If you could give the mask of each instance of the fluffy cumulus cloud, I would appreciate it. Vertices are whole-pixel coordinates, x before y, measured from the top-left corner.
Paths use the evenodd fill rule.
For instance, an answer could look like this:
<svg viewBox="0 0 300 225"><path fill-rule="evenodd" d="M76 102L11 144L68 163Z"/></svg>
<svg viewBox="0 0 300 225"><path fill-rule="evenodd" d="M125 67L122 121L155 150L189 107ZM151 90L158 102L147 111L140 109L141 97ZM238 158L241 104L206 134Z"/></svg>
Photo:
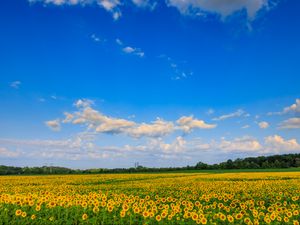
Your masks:
<svg viewBox="0 0 300 225"><path fill-rule="evenodd" d="M300 129L300 117L296 117L294 118L290 118L280 123L279 126L280 129Z"/></svg>
<svg viewBox="0 0 300 225"><path fill-rule="evenodd" d="M59 131L61 130L61 126L60 121L59 119L55 119L55 120L46 121L45 123L48 127L54 131Z"/></svg>
<svg viewBox="0 0 300 225"><path fill-rule="evenodd" d="M232 118L244 116L248 116L248 115L244 110L240 109L238 109L238 110L232 113L227 114L219 116L220 117L213 118L214 121L220 121Z"/></svg>
<svg viewBox="0 0 300 225"><path fill-rule="evenodd" d="M236 138L232 140L228 140L224 139L219 143L216 146L216 148L220 149L225 152L257 152L261 150L262 149L262 145L259 142L259 141L252 137L245 136L245 137L240 138Z"/></svg>
<svg viewBox="0 0 300 225"><path fill-rule="evenodd" d="M109 117L103 114L96 110L95 110L88 106L81 111L76 113L75 116L76 119L73 120L73 124L87 124L90 129L96 129L94 130L100 133L110 133L114 134L123 132L125 128L128 128L133 126L136 124L133 122L128 120L111 117Z"/></svg>
<svg viewBox="0 0 300 225"><path fill-rule="evenodd" d="M292 139L286 140L282 137L278 135L272 135L274 136L269 136L265 138L266 150L267 152L276 153L284 153L295 152L300 151L300 145L297 141L296 139Z"/></svg>
<svg viewBox="0 0 300 225"><path fill-rule="evenodd" d="M240 11L245 10L247 14L248 20L253 20L257 14L261 9L265 9L269 8L269 2L271 1L265 0L168 0L168 5L171 6L176 7L181 13L186 14L206 15L207 13L211 13L219 15L223 18L227 17L232 14Z"/></svg>
<svg viewBox="0 0 300 225"><path fill-rule="evenodd" d="M186 117L188 116L183 116L176 121L177 123L183 131L187 132L187 133L192 131L192 130L196 128L203 129L211 129L216 127L218 125L214 124L208 124L204 122L206 121L196 119L192 116Z"/></svg>
<svg viewBox="0 0 300 225"><path fill-rule="evenodd" d="M165 154L171 154L178 153L182 153L186 151L186 140L181 136L177 136L174 141L170 143L165 143L161 138L157 139L152 139L148 144L148 148L146 145L145 148L151 149L157 151L157 150Z"/></svg>
<svg viewBox="0 0 300 225"><path fill-rule="evenodd" d="M261 121L263 122L259 122L258 125L261 129L267 129L269 127L269 123L265 121Z"/></svg>
<svg viewBox="0 0 300 225"><path fill-rule="evenodd" d="M99 133L106 133L115 134L122 133L135 138L148 137L160 137L165 136L179 130L188 133L195 129L211 129L216 127L216 124L209 124L202 120L197 119L192 116L188 117L184 116L180 118L175 122L171 121L167 121L160 118L157 118L156 120L149 123L144 122L140 123L135 122L127 119L117 118L105 115L99 111L92 108L93 102L89 100L85 99L81 99L74 103L74 104L79 110L72 113L66 112L65 117L62 121L64 123L81 124L85 124L88 128L93 130ZM46 124L54 130L57 120L49 121Z"/></svg>
<svg viewBox="0 0 300 225"><path fill-rule="evenodd" d="M138 138L145 136L150 137L161 137L169 134L173 132L175 128L173 123L168 121L163 120L159 118L156 119L158 120L156 120L151 123L142 123L135 126L127 130L127 133L131 136Z"/></svg>

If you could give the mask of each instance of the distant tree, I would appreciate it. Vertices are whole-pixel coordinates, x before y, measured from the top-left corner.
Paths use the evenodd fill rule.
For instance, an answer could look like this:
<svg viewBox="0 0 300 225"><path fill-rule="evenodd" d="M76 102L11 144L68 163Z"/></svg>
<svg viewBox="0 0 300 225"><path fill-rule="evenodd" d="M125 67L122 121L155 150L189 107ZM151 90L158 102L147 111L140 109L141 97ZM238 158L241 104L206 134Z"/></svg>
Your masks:
<svg viewBox="0 0 300 225"><path fill-rule="evenodd" d="M208 169L208 165L202 162L198 162L195 167L197 169Z"/></svg>

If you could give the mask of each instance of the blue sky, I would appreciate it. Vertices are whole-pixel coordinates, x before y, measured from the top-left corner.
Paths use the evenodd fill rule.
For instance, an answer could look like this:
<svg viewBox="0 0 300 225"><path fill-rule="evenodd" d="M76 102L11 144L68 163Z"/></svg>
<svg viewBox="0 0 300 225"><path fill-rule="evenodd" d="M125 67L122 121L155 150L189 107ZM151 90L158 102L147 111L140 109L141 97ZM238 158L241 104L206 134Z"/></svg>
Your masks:
<svg viewBox="0 0 300 225"><path fill-rule="evenodd" d="M199 161L214 163L231 158L300 152L300 68L299 63L300 41L300 2L290 0L210 0L173 0L159 1L135 0L19 0L13 1L3 0L0 11L0 164L22 166L56 165L77 168L106 167L131 167L136 161L143 165L159 167L192 165Z"/></svg>

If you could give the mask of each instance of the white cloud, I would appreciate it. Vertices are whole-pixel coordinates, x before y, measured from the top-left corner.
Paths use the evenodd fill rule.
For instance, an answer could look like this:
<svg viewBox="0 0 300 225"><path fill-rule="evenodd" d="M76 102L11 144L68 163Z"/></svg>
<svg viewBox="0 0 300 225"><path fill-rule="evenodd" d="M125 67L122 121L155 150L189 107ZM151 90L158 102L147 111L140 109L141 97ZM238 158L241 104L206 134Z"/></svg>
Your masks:
<svg viewBox="0 0 300 225"><path fill-rule="evenodd" d="M135 55L140 57L144 57L145 53L139 48L132 47L130 46L126 46L126 44L124 48L124 43L118 38L115 40L117 45L122 46L122 49L121 49L124 53L129 54Z"/></svg>
<svg viewBox="0 0 300 225"><path fill-rule="evenodd" d="M97 3L102 6L102 7L108 11L113 11L119 4L120 6L120 2L117 0L100 0L100 1L98 0Z"/></svg>
<svg viewBox="0 0 300 225"><path fill-rule="evenodd" d="M258 125L261 129L265 129L269 127L269 123L264 121L260 122L259 121Z"/></svg>
<svg viewBox="0 0 300 225"><path fill-rule="evenodd" d="M48 4L52 4L57 6L68 5L70 6L77 5L85 6L90 5L97 5L103 8L107 11L111 13L114 19L118 19L121 15L121 13L119 8L121 4L122 3L118 0L27 0L31 3L35 3L40 2L46 5Z"/></svg>
<svg viewBox="0 0 300 225"><path fill-rule="evenodd" d="M106 117L105 118L104 116L103 121L100 125L96 127L96 131L102 133L119 133L123 132L124 129L129 128L135 125L135 123L131 121L128 121L124 119L118 119Z"/></svg>
<svg viewBox="0 0 300 225"><path fill-rule="evenodd" d="M185 139L180 135L174 140L168 143L163 140L163 137L174 134L179 131L187 133L191 132L195 129L212 129L216 127L216 124L209 124L202 120L189 116L183 116L175 121L169 121L158 118L150 123L142 122L137 122L126 119L113 117L106 115L99 111L92 108L93 101L86 99L77 101L74 105L77 109L74 113L65 113L65 117L62 121L63 123L80 124L86 126L88 130L93 132L93 138L99 133L118 134L124 134L130 137L137 138L132 141L148 141L144 144L119 146L112 146L102 147L96 146L93 140L84 142L85 138L73 139L64 143L69 150L71 144L75 145L77 150L83 148L95 151L98 149L101 152L95 152L88 155L98 154L99 157L106 157L108 153L105 151L116 154L124 154L130 152L136 154L137 152L145 154L172 154L176 153L189 154L196 154L200 151L209 151L218 150L222 153L241 153L270 154L292 152L297 150L299 145L295 139L285 140L281 137L277 135L266 137L262 143L257 139L252 137L246 136L229 140L223 138L219 141L212 140L207 142L200 142L194 139ZM236 112L218 117L218 121L239 116L246 116L245 111L239 110ZM48 121L47 125L54 129L60 126L60 120ZM263 121L258 124L263 129L267 128L269 124ZM55 151L61 149L51 146ZM71 153L78 156L79 153ZM48 144L43 141L43 145ZM58 121L59 125L56 124Z"/></svg>
<svg viewBox="0 0 300 225"><path fill-rule="evenodd" d="M241 138L236 138L230 141L225 139L223 139L218 145L217 143L217 148L218 148L225 152L256 152L261 150L262 148L261 143L260 145L259 141L254 138L246 136Z"/></svg>
<svg viewBox="0 0 300 225"><path fill-rule="evenodd" d="M183 116L176 121L180 128L181 129L185 132L190 132L194 129L196 128L203 129L209 129L216 128L217 125L215 124L208 124L206 123L202 120L194 119L193 116L188 116L190 117L184 116Z"/></svg>
<svg viewBox="0 0 300 225"><path fill-rule="evenodd" d="M144 7L148 5L149 3L149 1L147 0L132 0L133 3L139 7Z"/></svg>
<svg viewBox="0 0 300 225"><path fill-rule="evenodd" d="M94 104L94 101L93 101L89 99L81 99L77 100L74 104L77 108L84 108L89 107Z"/></svg>
<svg viewBox="0 0 300 225"><path fill-rule="evenodd" d="M251 21L255 19L258 12L262 10L262 9L269 10L276 5L273 0L165 0L166 6L177 8L181 13L185 15L189 15L200 16L206 18L208 14L215 14L219 16L223 19L235 13L245 11L248 21ZM96 5L102 8L111 14L114 20L118 20L122 15L121 8L130 5L128 1L120 0L28 0L31 4L36 3L41 3L45 5L51 4L58 6L65 6L63 5L72 6L79 5L83 7L88 6L92 6ZM146 8L152 11L155 9L159 2L160 1L154 0L131 0L132 3L131 6L133 5L139 8Z"/></svg>
<svg viewBox="0 0 300 225"><path fill-rule="evenodd" d="M120 157L159 157L176 157L180 158L187 157L201 157L202 153L227 154L238 154L243 153L249 155L281 154L288 153L292 153L300 151L300 146L296 139L290 139L286 140L279 135L267 136L261 144L256 138L246 136L229 140L223 138L218 141L211 140L208 144L198 138L186 139L182 136L178 136L167 143L163 138L159 137L145 139L144 144L116 146L118 145L100 146L96 145L96 133L90 133L84 132L72 138L61 140L26 140L0 139L0 145L13 147L24 150L22 152L18 151L15 152L9 151L5 148L0 148L0 157L17 157L26 152L26 157L35 158L48 158L72 160L95 159L102 159Z"/></svg>
<svg viewBox="0 0 300 225"><path fill-rule="evenodd" d="M0 158L7 158L5 157L10 158L14 158L19 156L20 154L20 152L11 151L6 148L2 147L0 147Z"/></svg>
<svg viewBox="0 0 300 225"><path fill-rule="evenodd" d="M282 129L300 129L300 117L296 117L294 118L290 118L286 120L281 123L280 122L279 128Z"/></svg>
<svg viewBox="0 0 300 225"><path fill-rule="evenodd" d="M245 125L240 128L244 129L247 129L251 126L247 125Z"/></svg>
<svg viewBox="0 0 300 225"><path fill-rule="evenodd" d="M201 16L205 16L210 13L220 15L223 19L237 12L244 10L246 11L248 20L254 20L258 12L262 9L269 9L269 0L167 0L168 5L175 7L183 14L191 14L195 15L200 14Z"/></svg>
<svg viewBox="0 0 300 225"><path fill-rule="evenodd" d="M65 117L65 118L62 122L64 123L68 123L72 121L74 117L74 115L70 113L66 112L64 113Z"/></svg>
<svg viewBox="0 0 300 225"><path fill-rule="evenodd" d="M10 83L10 87L15 88L13 89L18 89L20 87L21 83L21 81L14 81Z"/></svg>
<svg viewBox="0 0 300 225"><path fill-rule="evenodd" d="M88 129L92 129L99 133L106 133L115 134L122 133L135 138L148 137L160 137L168 135L175 132L179 130L188 133L195 129L211 129L216 127L216 124L207 124L205 121L197 119L192 116L184 116L180 118L176 122L170 121L166 121L162 119L158 118L154 121L150 123L143 122L139 123L126 119L121 118L117 118L105 115L99 111L95 110L90 106L94 103L87 99L84 100L80 99L73 104L79 109L73 113L65 112L65 117L62 121L63 123L82 124L86 125ZM55 127L55 123L57 120L52 121L48 121L48 126L50 125Z"/></svg>
<svg viewBox="0 0 300 225"><path fill-rule="evenodd" d="M159 137L167 135L173 132L174 132L175 127L173 123L174 122L165 121L159 118L156 119L156 120L149 124L146 123L142 123L129 129L126 131L130 136L138 138L145 136L150 137Z"/></svg>
<svg viewBox="0 0 300 225"><path fill-rule="evenodd" d="M300 99L296 99L296 102L293 104L287 107L285 107L282 111L278 112L270 112L266 115L272 116L270 115L282 115L290 113L300 113Z"/></svg>
<svg viewBox="0 0 300 225"><path fill-rule="evenodd" d="M220 142L211 142L209 145L209 149L219 149L226 153L253 153L262 155L267 154L280 154L291 153L295 152L300 151L300 146L296 139L292 139L286 140L282 137L278 135L269 136L265 137L263 142L258 141L257 139L252 137L246 136L239 138L235 138L231 140L227 140L223 138Z"/></svg>
<svg viewBox="0 0 300 225"><path fill-rule="evenodd" d="M128 46L127 46L123 48L122 51L128 54L132 54L136 55L140 57L144 57L145 53L140 49L139 48L135 48Z"/></svg>
<svg viewBox="0 0 300 225"><path fill-rule="evenodd" d="M128 46L124 48L123 49L124 52L129 54L134 52L135 50L135 49L129 46Z"/></svg>
<svg viewBox="0 0 300 225"><path fill-rule="evenodd" d="M220 121L236 117L246 116L250 115L245 113L247 112L243 111L245 110L239 109L237 111L232 113L219 116L220 117L213 118L214 121Z"/></svg>
<svg viewBox="0 0 300 225"><path fill-rule="evenodd" d="M162 152L163 153L168 154L181 153L185 151L186 151L186 142L183 137L179 136L171 143L165 143L161 138L159 139L153 139L148 143L148 147L157 151L158 150Z"/></svg>
<svg viewBox="0 0 300 225"><path fill-rule="evenodd" d="M300 99L296 99L296 103L295 103L288 107L284 108L283 113L290 113L288 112L300 113Z"/></svg>
<svg viewBox="0 0 300 225"><path fill-rule="evenodd" d="M124 132L125 127L126 128L132 127L136 124L133 122L128 120L110 117L104 115L98 111L91 108L88 104L84 104L85 106L80 112L76 112L73 116L72 120L68 120L68 122L72 122L74 124L86 124L90 129L94 129L96 131L100 133L113 133L111 134ZM81 103L78 105L82 105Z"/></svg>
<svg viewBox="0 0 300 225"><path fill-rule="evenodd" d="M46 121L45 123L48 127L54 131L59 131L61 130L61 126L60 121L59 119L55 119L55 120Z"/></svg>
<svg viewBox="0 0 300 225"><path fill-rule="evenodd" d="M300 146L296 139L285 140L284 138L278 135L273 135L275 136L269 136L265 138L265 143L267 147L266 147L265 151L273 153L273 154L278 153L286 153L291 152L300 151Z"/></svg>

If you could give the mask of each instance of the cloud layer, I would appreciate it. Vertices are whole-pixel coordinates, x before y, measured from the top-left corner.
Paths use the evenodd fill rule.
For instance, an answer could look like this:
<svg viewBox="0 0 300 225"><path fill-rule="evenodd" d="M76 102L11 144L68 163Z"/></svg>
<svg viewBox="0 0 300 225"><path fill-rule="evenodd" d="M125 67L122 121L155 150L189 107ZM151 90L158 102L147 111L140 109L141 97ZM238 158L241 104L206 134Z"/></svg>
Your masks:
<svg viewBox="0 0 300 225"><path fill-rule="evenodd" d="M128 145L120 145L102 146L95 143L95 133L83 133L67 140L24 140L0 139L0 145L8 145L15 149L22 148L22 151L10 151L3 147L0 148L0 158L8 158L23 157L56 159L79 160L87 159L92 160L111 158L128 157L130 158L138 156L147 157L156 157L157 159L182 158L194 157L200 160L203 154L224 154L230 157L234 155L243 153L249 156L275 154L279 154L296 153L300 151L300 145L296 139L285 139L279 135L266 136L262 142L253 137L245 136L239 138L229 139L212 140L208 142L205 142L199 138L186 139L184 136L177 136L174 140L167 142L160 138L149 138L144 144Z"/></svg>
<svg viewBox="0 0 300 225"><path fill-rule="evenodd" d="M185 15L192 15L205 17L209 14L215 14L219 16L223 19L237 12L244 11L249 21L254 20L259 11L263 10L263 9L267 10L271 8L273 1L267 0L201 0L165 0L164 4L165 4L169 7L175 7L181 13ZM117 20L122 16L121 9L124 5L132 5L139 8L147 8L151 10L155 9L156 5L163 3L158 1L140 0L125 1L115 0L27 0L31 3L41 2L46 5L50 4L58 6L66 5L70 6L79 5L84 6L93 5L97 5L102 8L111 13L114 19Z"/></svg>
<svg viewBox="0 0 300 225"><path fill-rule="evenodd" d="M79 99L73 103L73 110L63 114L61 118L46 121L44 124L52 130L57 132L66 127L74 127L76 131L80 130L80 132L67 139L50 140L26 140L0 139L0 157L5 159L10 158L27 157L49 159L76 160L99 160L114 159L127 157L131 159L141 158L146 159L158 159L162 160L183 159L201 159L201 156L209 154L216 157L220 155L226 156L226 158L234 158L242 156L251 156L276 154L295 153L300 151L300 144L296 138L285 138L282 133L276 134L271 134L271 128L262 133L268 132L268 135L255 137L241 133L245 133L255 128L257 133L260 129L266 129L270 127L268 123L261 118L260 122L254 121L259 118L251 115L240 109L213 119L215 121L222 121L231 119L232 125L238 123L237 129L239 133L233 134L228 133L223 137L217 137L224 123L220 122L220 128L216 129L219 124L208 122L191 115L184 115L175 120L166 120L161 118L157 118L152 121L135 122L133 117L120 118L105 114L96 108L95 102L89 99ZM283 108L281 116L287 118L279 124L279 128L284 129L293 129L300 128L300 117L288 117L297 113L299 100L297 99L295 104ZM242 126L239 124L240 116L246 119L247 125ZM247 130L240 128L250 128L248 124L251 120L256 125ZM111 136L113 140L120 138L121 141L106 142L106 138L111 140ZM213 136L206 136L209 132L206 130L213 130ZM109 135L104 138L101 134ZM211 118L211 112L207 117Z"/></svg>

